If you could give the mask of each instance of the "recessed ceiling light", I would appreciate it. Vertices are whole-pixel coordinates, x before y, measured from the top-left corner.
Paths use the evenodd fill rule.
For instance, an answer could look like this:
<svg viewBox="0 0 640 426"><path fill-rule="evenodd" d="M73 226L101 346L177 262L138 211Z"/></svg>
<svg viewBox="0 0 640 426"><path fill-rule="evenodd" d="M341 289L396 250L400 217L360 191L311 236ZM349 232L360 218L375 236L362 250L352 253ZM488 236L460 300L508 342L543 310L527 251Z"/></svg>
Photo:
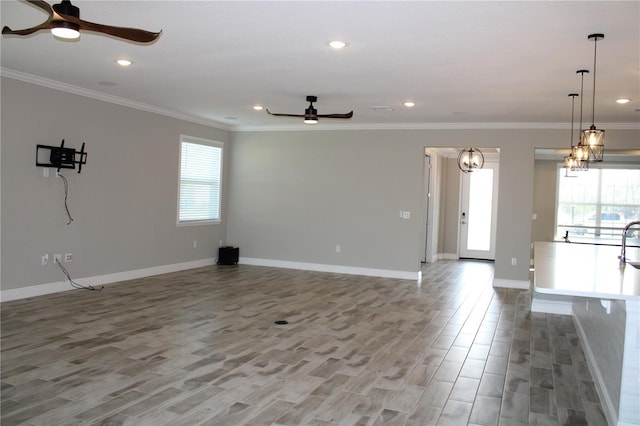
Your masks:
<svg viewBox="0 0 640 426"><path fill-rule="evenodd" d="M403 105L406 107L414 107L415 105L415 103L411 101L408 101L403 103Z"/></svg>
<svg viewBox="0 0 640 426"><path fill-rule="evenodd" d="M628 98L619 98L621 99L617 99L616 102L620 104L625 104L630 102L632 100Z"/></svg>
<svg viewBox="0 0 640 426"><path fill-rule="evenodd" d="M259 105L254 105L253 108L254 110L259 111L263 109L263 106Z"/></svg>
<svg viewBox="0 0 640 426"><path fill-rule="evenodd" d="M335 49L341 49L345 47L346 45L347 44L343 41L337 40L329 42L329 46Z"/></svg>
<svg viewBox="0 0 640 426"><path fill-rule="evenodd" d="M118 59L116 62L120 65L124 67L129 66L133 63L129 60L125 59Z"/></svg>

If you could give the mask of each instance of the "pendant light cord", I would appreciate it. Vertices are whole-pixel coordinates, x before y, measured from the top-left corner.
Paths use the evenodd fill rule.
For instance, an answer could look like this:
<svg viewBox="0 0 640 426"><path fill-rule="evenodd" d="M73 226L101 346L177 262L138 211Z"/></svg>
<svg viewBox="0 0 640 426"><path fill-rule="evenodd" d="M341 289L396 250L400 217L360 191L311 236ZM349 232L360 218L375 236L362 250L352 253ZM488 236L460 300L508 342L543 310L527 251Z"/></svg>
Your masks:
<svg viewBox="0 0 640 426"><path fill-rule="evenodd" d="M578 70L577 73L581 74L581 79L580 100L580 117L579 126L579 130L580 132L582 128L583 118L583 98L584 78L584 74L590 72L587 70L582 69L584 70ZM578 142L579 142L580 145L580 139Z"/></svg>
<svg viewBox="0 0 640 426"><path fill-rule="evenodd" d="M593 91L592 100L593 98L592 107L592 127L595 127L595 105L596 83L596 64L597 44L598 36L594 36L594 54L593 75Z"/></svg>
<svg viewBox="0 0 640 426"><path fill-rule="evenodd" d="M579 96L578 95L573 93L568 95L572 98L571 123L570 142L570 147L573 148L573 141L574 121L574 114L575 96Z"/></svg>

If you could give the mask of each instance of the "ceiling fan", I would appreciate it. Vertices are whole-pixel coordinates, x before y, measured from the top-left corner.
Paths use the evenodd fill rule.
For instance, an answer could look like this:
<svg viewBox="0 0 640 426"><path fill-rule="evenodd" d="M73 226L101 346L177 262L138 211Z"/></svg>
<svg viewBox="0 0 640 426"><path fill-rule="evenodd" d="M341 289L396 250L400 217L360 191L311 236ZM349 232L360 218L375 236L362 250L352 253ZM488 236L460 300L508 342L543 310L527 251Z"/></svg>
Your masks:
<svg viewBox="0 0 640 426"><path fill-rule="evenodd" d="M317 96L307 96L306 101L310 103L309 107L305 109L305 114L293 114L277 113L273 113L266 109L267 113L274 116L295 117L304 117L304 124L317 124L319 118L327 118L348 119L353 116L353 110L347 113L325 114L318 114L316 109L314 108L313 103L317 101Z"/></svg>
<svg viewBox="0 0 640 426"><path fill-rule="evenodd" d="M42 0L26 0L31 4L45 11L49 16L46 21L39 25L33 27L20 30L13 30L6 26L2 29L2 34L18 35L21 36L29 35L43 29L50 29L54 36L70 39L79 38L79 31L91 31L101 33L136 42L145 43L152 42L158 38L161 32L152 32L135 28L119 27L94 23L86 21L80 19L80 12L79 8L71 4L70 0L62 0L62 2L53 6Z"/></svg>

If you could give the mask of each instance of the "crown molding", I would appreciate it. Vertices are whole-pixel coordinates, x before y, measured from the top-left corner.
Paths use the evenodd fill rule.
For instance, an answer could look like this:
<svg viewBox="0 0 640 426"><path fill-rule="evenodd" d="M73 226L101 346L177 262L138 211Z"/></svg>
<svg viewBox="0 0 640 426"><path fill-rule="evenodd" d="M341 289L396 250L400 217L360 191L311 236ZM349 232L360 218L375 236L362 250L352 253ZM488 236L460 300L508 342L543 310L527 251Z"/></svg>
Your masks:
<svg viewBox="0 0 640 426"><path fill-rule="evenodd" d="M541 122L507 123L474 122L460 123L345 123L341 124L329 123L322 123L312 126L301 123L281 125L231 125L183 113L120 97L115 96L18 71L0 67L0 76L9 78L81 96L115 104L127 107L228 131L245 132L334 131L391 130L547 130L570 129L570 123L549 123ZM635 123L599 123L603 129L629 130L640 130L640 122Z"/></svg>
<svg viewBox="0 0 640 426"><path fill-rule="evenodd" d="M322 131L373 130L567 130L571 128L571 123L526 122L522 123L462 122L464 123L369 123L347 124L328 124L306 125L301 123L294 125L244 125L233 126L230 130L240 132L259 132L282 131ZM606 129L619 130L640 130L640 123L601 123L599 127Z"/></svg>
<svg viewBox="0 0 640 426"><path fill-rule="evenodd" d="M72 94L102 101L127 107L194 123L229 131L232 130L229 126L223 123L194 116L132 100L103 93L96 91L25 73L5 68L0 68L0 76L9 78Z"/></svg>

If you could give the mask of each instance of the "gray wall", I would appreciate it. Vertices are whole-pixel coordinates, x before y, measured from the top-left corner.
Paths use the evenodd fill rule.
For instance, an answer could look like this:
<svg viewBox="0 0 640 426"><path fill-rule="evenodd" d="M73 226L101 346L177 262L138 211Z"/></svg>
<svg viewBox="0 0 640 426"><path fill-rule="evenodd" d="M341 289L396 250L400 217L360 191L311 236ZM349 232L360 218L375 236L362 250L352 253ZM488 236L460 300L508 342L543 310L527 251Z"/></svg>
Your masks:
<svg viewBox="0 0 640 426"><path fill-rule="evenodd" d="M212 128L54 90L2 77L2 191L2 290L62 281L64 277L50 258L49 266L40 266L42 253L73 253L73 262L67 265L74 279L214 258L220 240L226 239L225 224L204 226L176 227L176 216L179 157L179 135L184 134L221 141L229 148L229 133ZM69 207L74 220L68 227L63 205L63 185L52 168L49 178L42 177L42 169L35 166L36 144L58 146L63 138L66 146L78 148L86 141L87 162L80 175L73 171L63 171L69 182Z"/></svg>
<svg viewBox="0 0 640 426"><path fill-rule="evenodd" d="M40 254L74 252L74 261L69 266L75 279L205 259L215 257L219 240L240 246L241 256L257 258L404 271L419 271L421 254L423 158L424 147L492 147L500 149L500 178L495 273L497 279L528 281L528 263L532 216L534 148L566 146L566 130L322 130L322 123L314 129L289 132L229 132L8 79L2 77L2 152L1 156L2 290L63 281L55 266L40 267ZM179 134L225 141L223 224L200 227L179 227L175 226L178 173ZM87 142L88 162L80 175L68 173L70 188L69 204L75 221L67 227L62 201L62 183L53 175L44 179L35 165L35 144L57 145L64 138L68 146L79 147L82 141ZM607 147L620 149L637 147L640 131L607 129ZM411 211L410 220L400 220L399 210ZM522 259L517 266L511 266L511 257ZM341 245L342 253L335 253L335 245Z"/></svg>
<svg viewBox="0 0 640 426"><path fill-rule="evenodd" d="M239 246L244 257L406 271L415 271L420 248L422 210L421 200L424 147L413 143L409 149L398 149L394 132L381 131L372 133L308 131L299 132L238 133L234 136L230 169L230 200L228 230L229 241ZM411 220L399 219L400 210L411 212ZM341 245L341 253L336 253L336 245Z"/></svg>
<svg viewBox="0 0 640 426"><path fill-rule="evenodd" d="M533 204L534 148L564 147L566 130L374 130L322 131L321 124L313 130L285 132L234 132L231 154L228 241L241 247L241 255L254 258L409 271L418 271L420 267L421 209L422 158L425 147L467 147L472 140L474 146L500 148L500 175L495 277L501 280L528 281ZM635 148L640 137L640 130L607 129L607 146L616 149ZM412 214L410 221L399 219L399 210L409 210ZM447 208L440 217L441 222L450 220ZM442 240L444 253L452 249L446 239ZM447 168L441 172L445 179L452 179ZM511 257L518 257L518 265L511 266ZM334 247L342 245L342 252L337 254Z"/></svg>
<svg viewBox="0 0 640 426"><path fill-rule="evenodd" d="M458 235L460 208L460 194L461 174L457 164L457 158L446 158L444 161L444 171L441 183L443 188L443 197L444 201L442 205L441 222L440 221L442 239L440 245L441 249L440 253L448 257L454 256L458 254Z"/></svg>
<svg viewBox="0 0 640 426"><path fill-rule="evenodd" d="M533 212L537 215L536 220L532 221L532 241L554 241L554 235L557 183L557 170L558 160L536 160L534 171L534 203Z"/></svg>

